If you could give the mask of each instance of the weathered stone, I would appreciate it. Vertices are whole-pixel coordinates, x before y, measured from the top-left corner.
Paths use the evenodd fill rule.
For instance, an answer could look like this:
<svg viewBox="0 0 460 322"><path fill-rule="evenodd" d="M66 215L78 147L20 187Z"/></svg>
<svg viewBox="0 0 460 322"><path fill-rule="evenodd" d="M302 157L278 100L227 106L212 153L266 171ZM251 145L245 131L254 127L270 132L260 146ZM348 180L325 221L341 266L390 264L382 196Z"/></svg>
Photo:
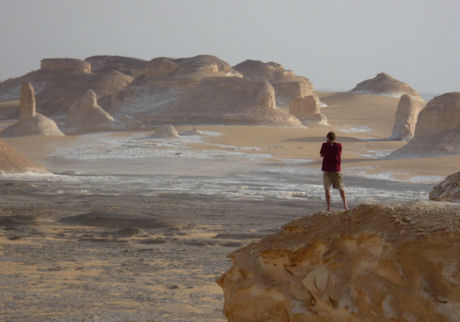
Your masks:
<svg viewBox="0 0 460 322"><path fill-rule="evenodd" d="M0 140L0 172L17 173L31 171L36 171L40 172L44 171L44 169L30 160L13 148L4 142L5 141Z"/></svg>
<svg viewBox="0 0 460 322"><path fill-rule="evenodd" d="M97 98L96 94L93 90L89 89L85 95L78 100L75 101L70 108L66 121L66 127L74 131L81 132L103 130L112 128L114 125L114 118L110 115L97 104Z"/></svg>
<svg viewBox="0 0 460 322"><path fill-rule="evenodd" d="M47 58L42 60L41 61L41 70L51 72L66 73L87 74L91 74L91 66L89 63L79 59L69 58Z"/></svg>
<svg viewBox="0 0 460 322"><path fill-rule="evenodd" d="M352 210L351 214L340 212L328 213L322 212L296 220L283 227L283 231L250 244L231 253L232 267L217 281L224 291L224 313L229 321L359 321L396 320L457 321L460 304L460 205L443 203L419 201L399 206L362 205Z"/></svg>
<svg viewBox="0 0 460 322"><path fill-rule="evenodd" d="M177 138L180 136L179 135L176 129L173 125L162 125L154 128L154 133L150 136L153 138Z"/></svg>
<svg viewBox="0 0 460 322"><path fill-rule="evenodd" d="M33 118L36 114L36 103L35 98L34 89L31 83L29 82L23 84L21 89L20 104L19 108L20 112L19 115L19 119L24 120Z"/></svg>
<svg viewBox="0 0 460 322"><path fill-rule="evenodd" d="M394 78L385 73L378 73L375 78L366 80L359 83L351 91L352 93L363 94L381 95L384 96L399 97L405 94L410 95L416 97L420 97L418 93L412 88L409 85Z"/></svg>
<svg viewBox="0 0 460 322"><path fill-rule="evenodd" d="M422 110L425 105L424 101L414 97L404 94L400 98L395 116L394 126L393 127L392 134L390 137L391 140L403 140L407 141L413 138L418 117L419 112Z"/></svg>
<svg viewBox="0 0 460 322"><path fill-rule="evenodd" d="M441 201L455 202L460 203L460 171L445 178L443 181L433 188L429 195L430 200Z"/></svg>
<svg viewBox="0 0 460 322"><path fill-rule="evenodd" d="M327 124L327 117L321 113L319 108L320 104L319 98L315 95L310 95L305 97L293 99L290 105L289 112L294 115L300 120L305 123Z"/></svg>

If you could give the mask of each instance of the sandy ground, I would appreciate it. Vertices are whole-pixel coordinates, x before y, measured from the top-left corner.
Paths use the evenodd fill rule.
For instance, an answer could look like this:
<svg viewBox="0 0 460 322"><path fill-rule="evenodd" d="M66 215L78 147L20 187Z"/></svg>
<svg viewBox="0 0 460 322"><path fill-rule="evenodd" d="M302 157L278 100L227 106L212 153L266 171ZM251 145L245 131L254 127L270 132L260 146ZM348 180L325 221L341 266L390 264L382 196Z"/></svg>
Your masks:
<svg viewBox="0 0 460 322"><path fill-rule="evenodd" d="M75 189L47 181L25 182L3 179L0 183L0 315L4 320L25 321L59 320L72 321L92 320L111 321L224 321L221 311L224 296L214 280L229 268L229 261L224 257L234 249L278 230L280 226L295 218L321 210L325 206L321 195L303 199L232 200L228 198L193 194L163 194L148 196L131 193L109 195L103 191L87 194L76 194ZM334 130L343 144L343 172L362 171L369 174L389 173L401 180L418 176L445 176L458 170L460 157L416 158L393 160L379 157L403 146L405 142L385 141L392 129L398 99L373 96L319 92L322 101L329 105L321 110L327 115L330 125L293 128L262 126L198 126L198 130L220 132L219 136L208 136L205 142L189 144L190 148L198 150L233 150L237 147L245 147L245 152L271 154L267 162L278 163L285 159L313 160L303 166L320 170L319 150L327 131ZM68 147L85 138L69 136L57 138L10 138L5 141L36 162L52 169L71 170L72 164L48 156L56 147ZM385 181L385 187L403 189L411 184ZM100 161L99 166L111 171L116 166ZM112 135L123 137L134 133L119 132ZM185 174L196 166L182 168ZM340 207L340 202L334 198L333 206Z"/></svg>

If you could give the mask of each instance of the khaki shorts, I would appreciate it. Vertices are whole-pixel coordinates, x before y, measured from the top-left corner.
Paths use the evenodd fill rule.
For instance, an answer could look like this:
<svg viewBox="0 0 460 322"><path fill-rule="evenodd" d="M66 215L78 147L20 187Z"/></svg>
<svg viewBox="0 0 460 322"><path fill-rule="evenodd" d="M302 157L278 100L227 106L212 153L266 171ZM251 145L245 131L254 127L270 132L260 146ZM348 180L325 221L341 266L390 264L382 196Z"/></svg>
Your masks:
<svg viewBox="0 0 460 322"><path fill-rule="evenodd" d="M337 172L323 172L323 180L324 188L325 190L329 190L331 186L331 184L334 189L343 189L344 187L342 178L341 173Z"/></svg>

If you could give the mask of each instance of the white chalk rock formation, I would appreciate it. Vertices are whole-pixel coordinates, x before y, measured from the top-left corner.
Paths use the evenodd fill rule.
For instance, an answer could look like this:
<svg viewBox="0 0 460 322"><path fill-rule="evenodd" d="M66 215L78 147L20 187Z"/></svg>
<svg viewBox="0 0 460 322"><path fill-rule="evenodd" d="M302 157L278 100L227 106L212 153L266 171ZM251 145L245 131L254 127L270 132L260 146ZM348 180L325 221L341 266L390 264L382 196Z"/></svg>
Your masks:
<svg viewBox="0 0 460 322"><path fill-rule="evenodd" d="M169 124L170 125L163 125L154 127L154 133L149 137L154 138L179 138L179 136L178 132L174 126Z"/></svg>
<svg viewBox="0 0 460 322"><path fill-rule="evenodd" d="M366 80L359 83L351 91L352 93L361 94L366 94L386 96L399 97L405 94L410 95L416 97L420 97L418 93L412 88L409 85L394 78L385 73L378 73L375 78Z"/></svg>
<svg viewBox="0 0 460 322"><path fill-rule="evenodd" d="M33 135L56 136L62 136L64 135L57 126L55 122L41 114L36 112L36 107L34 89L31 83L24 83L21 90L20 105L19 107L20 113L18 121L14 124L8 127L1 132L1 136L6 137L24 136Z"/></svg>
<svg viewBox="0 0 460 322"><path fill-rule="evenodd" d="M30 171L39 172L43 172L44 169L30 160L13 148L4 142L5 141L0 140L0 172L13 173L18 173Z"/></svg>
<svg viewBox="0 0 460 322"><path fill-rule="evenodd" d="M232 267L217 281L224 291L224 313L229 321L457 321L460 307L460 205L452 203L424 202L420 201L400 206L362 205L352 210L351 216L341 212L329 213L322 212L296 220L284 226L282 231L233 252L229 256L232 260Z"/></svg>
<svg viewBox="0 0 460 322"><path fill-rule="evenodd" d="M456 155L460 154L460 92L451 92L436 97L429 101L425 108L419 113L414 135L414 138L408 142L405 146L390 155L397 157L414 155L420 156Z"/></svg>
<svg viewBox="0 0 460 322"><path fill-rule="evenodd" d="M142 114L142 119L153 124L246 124L281 125L300 125L299 120L276 106L274 88L267 82L258 82L236 77L209 77L200 81L200 83L172 102L156 108L154 113L150 112Z"/></svg>
<svg viewBox="0 0 460 322"><path fill-rule="evenodd" d="M236 70L242 73L245 78L255 81L267 81L274 87L277 105L281 106L285 106L289 105L292 99L308 96L313 94L313 87L308 78L296 75L290 70L285 69L282 65L274 62L265 63L257 60L246 60L233 67Z"/></svg>
<svg viewBox="0 0 460 322"><path fill-rule="evenodd" d="M97 104L97 98L96 94L93 90L89 89L83 97L73 103L69 110L66 121L66 127L73 131L81 132L103 130L113 128L115 119Z"/></svg>
<svg viewBox="0 0 460 322"><path fill-rule="evenodd" d="M460 203L460 171L445 178L443 181L433 188L429 195L430 200L440 201L455 202Z"/></svg>
<svg viewBox="0 0 460 322"><path fill-rule="evenodd" d="M400 98L395 116L395 119L392 133L390 137L391 140L401 140L408 141L413 138L418 117L419 112L423 109L425 105L424 101L406 94L404 94Z"/></svg>
<svg viewBox="0 0 460 322"><path fill-rule="evenodd" d="M293 99L290 105L289 112L298 118L302 123L309 124L327 124L327 118L324 114L320 112L320 108L319 108L321 104L317 95L314 94L300 98Z"/></svg>

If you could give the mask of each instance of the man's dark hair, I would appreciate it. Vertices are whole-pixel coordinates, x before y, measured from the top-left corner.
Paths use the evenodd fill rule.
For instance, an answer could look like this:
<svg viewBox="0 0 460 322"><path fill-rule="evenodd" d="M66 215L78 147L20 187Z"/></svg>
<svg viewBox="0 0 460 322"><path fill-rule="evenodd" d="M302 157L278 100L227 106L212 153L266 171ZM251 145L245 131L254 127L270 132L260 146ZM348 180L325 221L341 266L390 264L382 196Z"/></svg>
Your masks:
<svg viewBox="0 0 460 322"><path fill-rule="evenodd" d="M336 137L336 134L334 132L330 132L327 134L327 138L331 141L335 141Z"/></svg>

